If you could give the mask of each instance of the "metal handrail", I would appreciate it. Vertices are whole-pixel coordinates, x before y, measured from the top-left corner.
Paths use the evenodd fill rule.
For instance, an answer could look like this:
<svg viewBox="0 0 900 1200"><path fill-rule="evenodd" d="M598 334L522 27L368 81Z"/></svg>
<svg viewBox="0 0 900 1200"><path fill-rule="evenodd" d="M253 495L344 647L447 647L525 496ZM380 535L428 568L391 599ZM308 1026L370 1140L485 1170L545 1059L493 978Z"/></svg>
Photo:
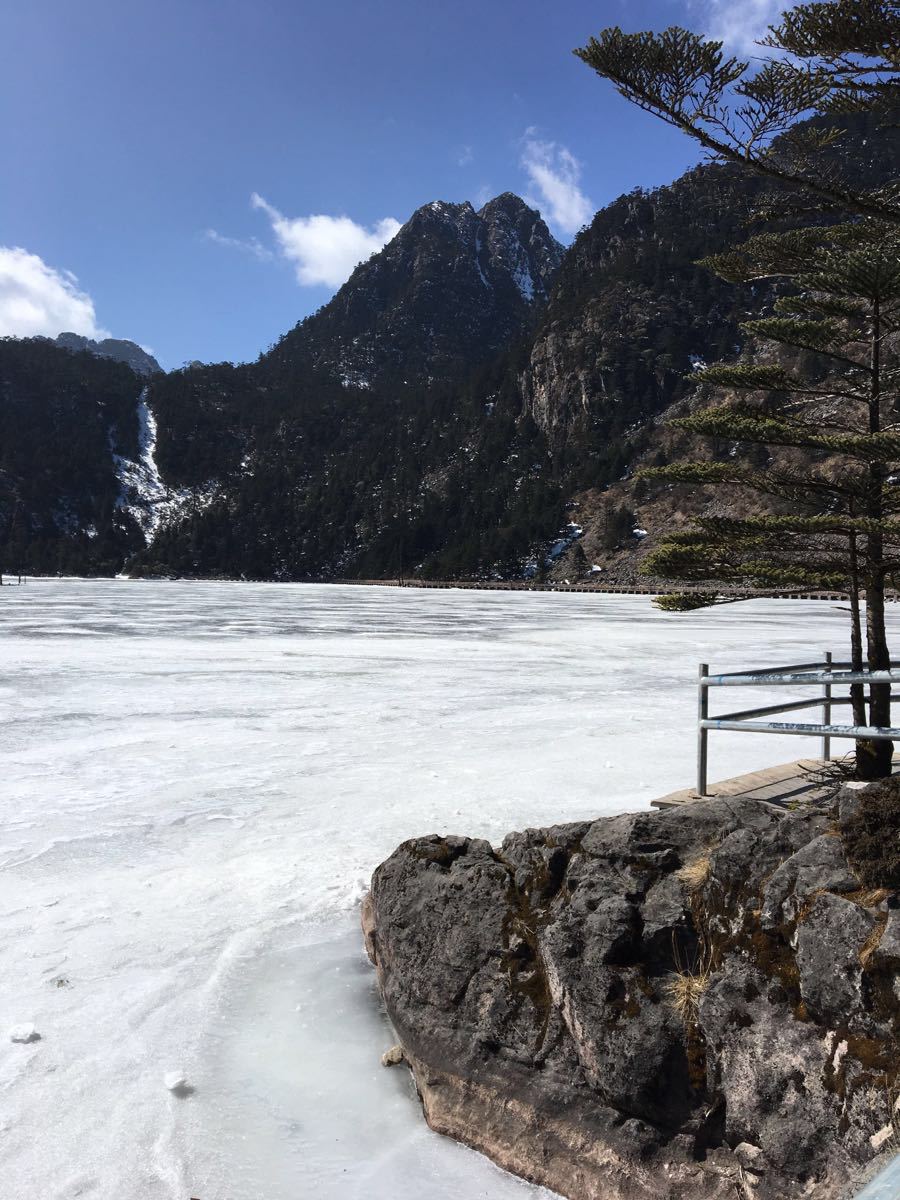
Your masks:
<svg viewBox="0 0 900 1200"><path fill-rule="evenodd" d="M830 761L830 738L900 741L900 728L832 724L832 706L851 703L851 697L833 697L832 690L835 685L900 683L900 669L869 671L853 671L851 662L835 662L830 652L824 652L823 661L711 675L707 664L700 664L698 680L698 720L697 793L702 796L708 795L708 735L711 730L822 737L822 761ZM770 686L774 685L822 685L822 694L809 699L800 699L711 716L709 712L709 690L714 687ZM757 719L822 705L822 723L765 721ZM891 692L891 701L900 699Z"/></svg>
<svg viewBox="0 0 900 1200"><path fill-rule="evenodd" d="M737 686L818 683L865 683L900 682L900 670L862 671L830 671L823 669L798 672L782 669L774 669L767 672L755 671L740 674L708 675L701 686Z"/></svg>

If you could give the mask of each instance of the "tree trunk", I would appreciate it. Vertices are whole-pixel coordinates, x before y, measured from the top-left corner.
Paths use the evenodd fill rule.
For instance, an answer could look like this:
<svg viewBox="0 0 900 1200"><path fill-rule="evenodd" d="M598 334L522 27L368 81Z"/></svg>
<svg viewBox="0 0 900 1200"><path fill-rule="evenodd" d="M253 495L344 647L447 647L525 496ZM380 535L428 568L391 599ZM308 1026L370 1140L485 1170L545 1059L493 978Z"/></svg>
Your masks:
<svg viewBox="0 0 900 1200"><path fill-rule="evenodd" d="M849 543L850 577L851 645L851 671L860 673L864 668L861 613L859 595L860 589L859 566L856 535L851 534ZM867 722L864 684L854 684L849 687L853 723L858 726L864 726ZM856 759L858 772L860 767L860 747L863 743L856 743Z"/></svg>
<svg viewBox="0 0 900 1200"><path fill-rule="evenodd" d="M884 624L884 591L883 580L870 580L866 590L867 665L870 670L889 670L891 665ZM859 773L863 779L875 779L887 777L892 773L893 742L884 740L857 743L857 766L863 768ZM873 726L891 726L891 684L870 684L869 709L869 723ZM860 750L864 747L864 763L860 764Z"/></svg>
<svg viewBox="0 0 900 1200"><path fill-rule="evenodd" d="M882 533L874 533L867 536L866 606L867 664L870 670L888 670L891 665L884 620L884 550ZM882 336L880 305L877 299L873 302L871 346L871 389L869 405L869 433L880 432L881 340ZM883 778L892 774L893 742L880 740L857 743L857 765L860 776L865 779ZM887 727L891 726L891 684L870 684L869 709L869 725ZM879 524L883 519L883 490L886 471L883 463L873 461L868 468L869 481L867 515Z"/></svg>

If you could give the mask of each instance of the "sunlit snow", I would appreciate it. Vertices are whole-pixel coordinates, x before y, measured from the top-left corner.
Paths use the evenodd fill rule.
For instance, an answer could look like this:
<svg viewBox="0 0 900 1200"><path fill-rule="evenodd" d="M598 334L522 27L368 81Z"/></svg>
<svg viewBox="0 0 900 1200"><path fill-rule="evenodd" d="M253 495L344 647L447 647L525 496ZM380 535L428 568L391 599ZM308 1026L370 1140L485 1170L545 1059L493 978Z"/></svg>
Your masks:
<svg viewBox="0 0 900 1200"><path fill-rule="evenodd" d="M640 805L693 779L696 661L723 668L809 659L827 645L843 656L845 615L833 603L761 602L684 615L662 614L638 597L283 585L38 581L0 590L4 651L0 871L0 1068L3 1195L20 1199L237 1200L473 1200L547 1196L424 1127L406 1070L381 1068L379 1058L395 1039L379 1009L357 929L359 901L373 868L404 838L429 832L464 832L499 840L509 829L605 814ZM718 734L711 739L712 778L816 752L807 741Z"/></svg>
<svg viewBox="0 0 900 1200"><path fill-rule="evenodd" d="M145 386L140 395L137 404L138 434L138 458L134 460L112 453L120 489L118 507L129 513L138 523L148 542L153 538L161 525L173 519L192 506L201 509L207 507L218 491L217 482L211 481L202 487L171 489L161 477L156 460L157 422L147 402L148 390Z"/></svg>

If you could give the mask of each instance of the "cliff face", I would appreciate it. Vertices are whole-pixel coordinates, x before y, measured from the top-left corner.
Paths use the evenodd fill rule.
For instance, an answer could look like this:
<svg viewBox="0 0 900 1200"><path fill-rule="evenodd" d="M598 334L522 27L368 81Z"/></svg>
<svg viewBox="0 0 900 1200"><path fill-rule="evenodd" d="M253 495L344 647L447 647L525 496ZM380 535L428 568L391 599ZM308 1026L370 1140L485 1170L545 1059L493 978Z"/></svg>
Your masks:
<svg viewBox="0 0 900 1200"><path fill-rule="evenodd" d="M819 1200L842 1197L896 1139L897 1114L892 1113L900 1067L900 897L894 889L862 887L831 817L821 812L780 813L755 803L714 800L660 813L643 813L511 834L497 852L484 841L434 836L407 841L375 873L362 921L385 1003L432 1127L482 1151L507 1169L577 1200L774 1200L813 1195ZM861 792L845 791L841 820L852 821Z"/></svg>
<svg viewBox="0 0 900 1200"><path fill-rule="evenodd" d="M529 362L520 377L523 406L547 437L553 453L581 445L600 457L608 441L628 443L638 427L690 392L685 377L699 358L709 363L734 357L742 344L739 322L764 310L773 294L766 285L739 287L722 282L697 261L743 241L759 226L749 220L755 208L776 201L769 182L734 165L710 164L693 169L671 184L648 193L635 190L601 209L566 254L530 348ZM897 178L900 160L896 136L870 119L849 118L846 134L830 149L832 171L864 187Z"/></svg>
<svg viewBox="0 0 900 1200"><path fill-rule="evenodd" d="M744 224L759 188L738 171L711 165L688 173L670 186L651 193L627 194L599 212L567 254L520 380L524 407L557 453L570 443L626 439L633 428L682 396L687 389L684 378L697 358L709 361L732 356L739 341L738 320L755 302L750 289L723 284L696 263L710 248L740 240Z"/></svg>

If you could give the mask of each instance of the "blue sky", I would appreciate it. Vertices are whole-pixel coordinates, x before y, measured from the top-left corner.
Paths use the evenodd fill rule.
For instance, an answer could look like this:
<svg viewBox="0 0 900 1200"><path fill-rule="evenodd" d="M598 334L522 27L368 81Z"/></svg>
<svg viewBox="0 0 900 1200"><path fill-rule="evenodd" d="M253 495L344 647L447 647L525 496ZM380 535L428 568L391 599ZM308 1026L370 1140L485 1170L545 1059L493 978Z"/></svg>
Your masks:
<svg viewBox="0 0 900 1200"><path fill-rule="evenodd" d="M130 338L150 347L168 369L190 359L240 361L254 358L293 324L325 303L355 262L378 245L420 205L434 199L478 202L507 189L538 202L556 235L567 243L582 220L624 191L669 182L699 158L691 141L628 104L570 54L609 23L633 29L679 24L724 36L739 51L776 16L779 0L457 0L448 5L419 0L33 0L6 6L0 57L0 153L5 170L0 197L0 334L54 333L63 327Z"/></svg>

